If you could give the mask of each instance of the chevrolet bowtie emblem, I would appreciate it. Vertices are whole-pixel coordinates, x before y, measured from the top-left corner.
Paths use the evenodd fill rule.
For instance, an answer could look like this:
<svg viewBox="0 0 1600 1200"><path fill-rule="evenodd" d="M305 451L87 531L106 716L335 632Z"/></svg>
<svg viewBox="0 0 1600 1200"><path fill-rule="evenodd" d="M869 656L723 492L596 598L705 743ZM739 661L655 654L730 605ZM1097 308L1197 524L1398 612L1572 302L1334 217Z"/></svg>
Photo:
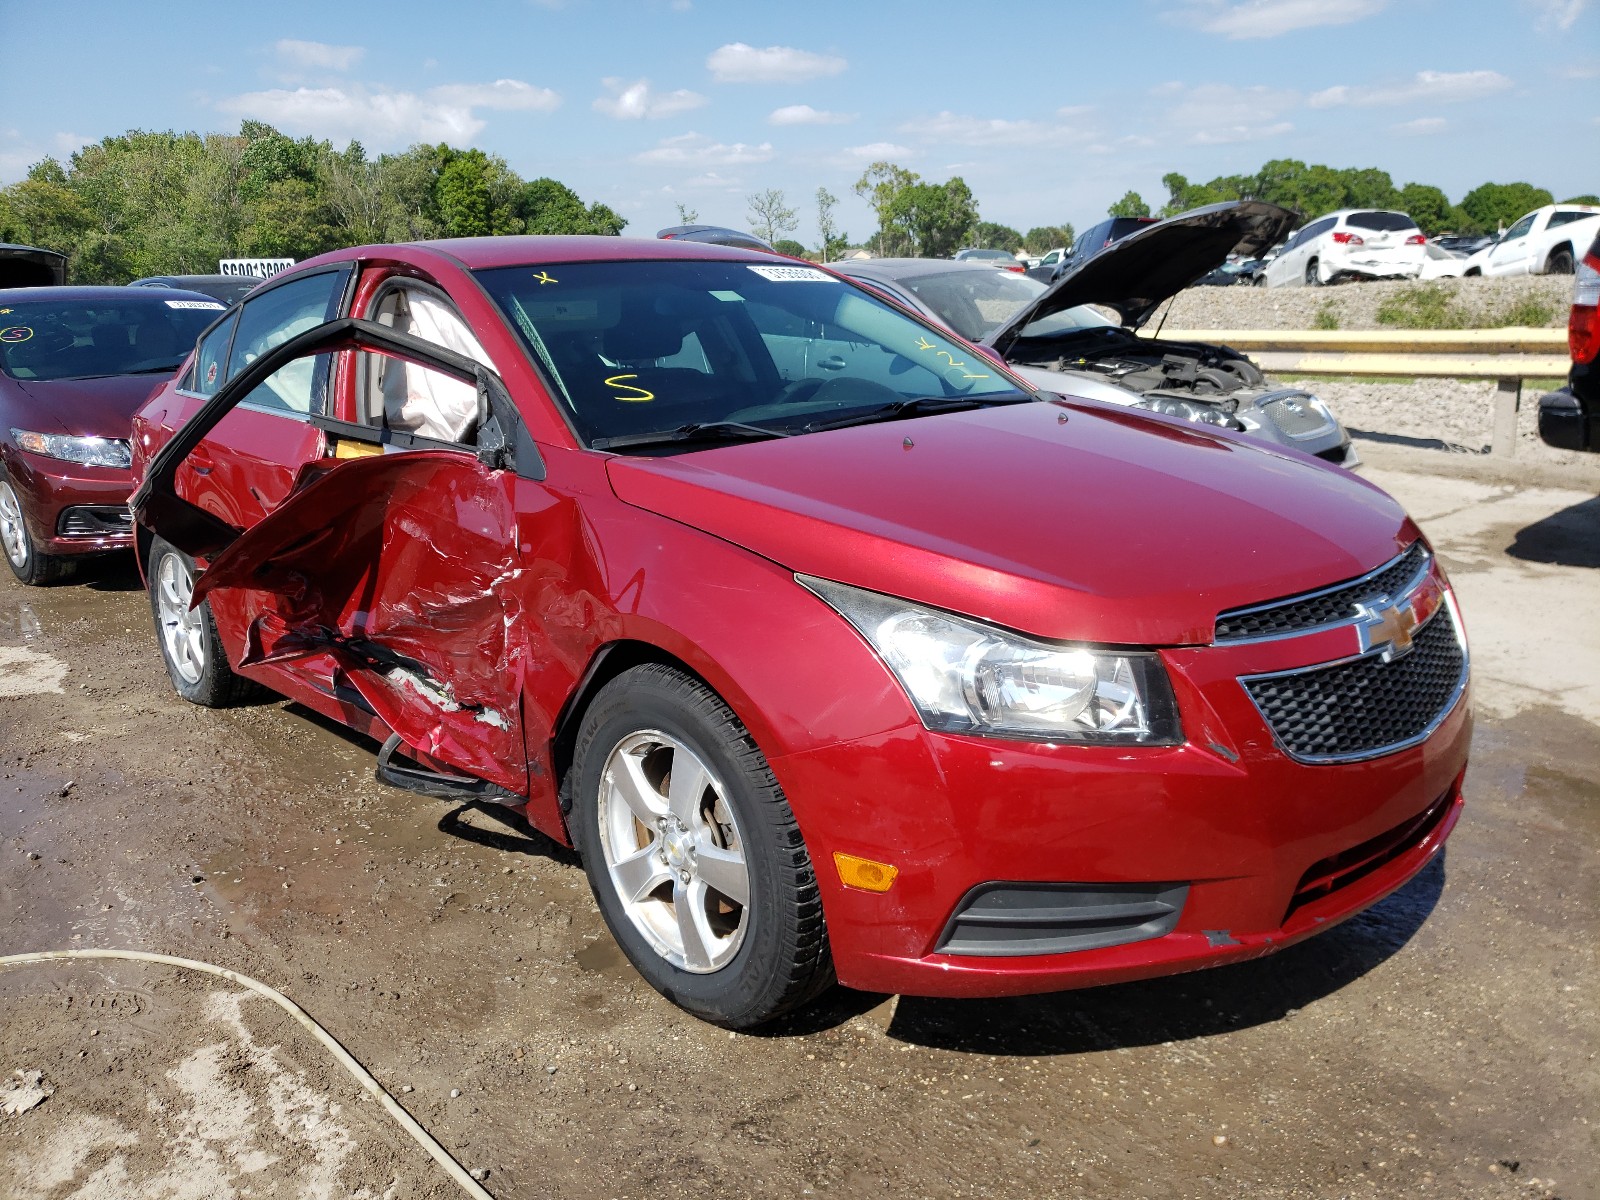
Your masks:
<svg viewBox="0 0 1600 1200"><path fill-rule="evenodd" d="M1384 601L1381 606L1373 605L1363 606L1356 624L1363 654L1377 649L1382 651L1382 659L1386 662L1405 654L1412 648L1414 633L1419 624L1412 604L1398 605Z"/></svg>

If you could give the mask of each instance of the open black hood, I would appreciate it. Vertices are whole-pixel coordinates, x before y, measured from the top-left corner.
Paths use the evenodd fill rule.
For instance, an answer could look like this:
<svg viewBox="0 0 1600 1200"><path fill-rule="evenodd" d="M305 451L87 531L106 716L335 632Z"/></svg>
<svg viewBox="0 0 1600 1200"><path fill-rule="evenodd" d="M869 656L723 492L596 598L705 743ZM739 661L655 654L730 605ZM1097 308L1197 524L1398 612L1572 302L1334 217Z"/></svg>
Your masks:
<svg viewBox="0 0 1600 1200"><path fill-rule="evenodd" d="M1064 276L984 340L1003 355L1026 326L1053 313L1082 304L1096 304L1114 309L1128 328L1139 328L1160 304L1223 263L1233 251L1254 257L1284 238L1299 220L1298 214L1262 201L1231 201L1201 207L1145 227L1103 249Z"/></svg>

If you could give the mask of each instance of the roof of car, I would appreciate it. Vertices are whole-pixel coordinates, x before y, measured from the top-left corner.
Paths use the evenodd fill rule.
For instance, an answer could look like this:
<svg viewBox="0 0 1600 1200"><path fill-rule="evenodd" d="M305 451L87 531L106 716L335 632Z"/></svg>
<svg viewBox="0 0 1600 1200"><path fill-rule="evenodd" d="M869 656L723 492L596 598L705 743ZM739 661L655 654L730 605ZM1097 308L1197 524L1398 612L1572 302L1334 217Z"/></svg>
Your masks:
<svg viewBox="0 0 1600 1200"><path fill-rule="evenodd" d="M137 288L125 286L67 285L0 289L0 303L54 301L110 301L145 303L162 303L175 299L194 299L217 303L214 298L199 293L176 289Z"/></svg>
<svg viewBox="0 0 1600 1200"><path fill-rule="evenodd" d="M937 273L954 272L982 273L987 277L1005 272L997 272L982 261L923 258L873 258L850 260L826 264L846 275L875 275L883 278L896 280Z"/></svg>
<svg viewBox="0 0 1600 1200"><path fill-rule="evenodd" d="M470 269L567 262L691 259L746 261L770 261L774 256L746 249L678 239L628 238L598 235L515 236L445 239L413 244L450 255Z"/></svg>

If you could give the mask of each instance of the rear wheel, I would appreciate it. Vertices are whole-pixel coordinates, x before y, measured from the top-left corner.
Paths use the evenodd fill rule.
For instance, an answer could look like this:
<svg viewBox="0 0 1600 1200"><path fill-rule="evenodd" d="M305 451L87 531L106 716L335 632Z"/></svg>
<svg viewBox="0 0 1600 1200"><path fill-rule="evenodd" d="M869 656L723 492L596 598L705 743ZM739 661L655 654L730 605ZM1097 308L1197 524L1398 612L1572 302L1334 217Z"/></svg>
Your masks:
<svg viewBox="0 0 1600 1200"><path fill-rule="evenodd" d="M1561 246L1552 251L1547 260L1544 273L1548 275L1571 275L1575 272L1574 257L1571 248L1566 246Z"/></svg>
<svg viewBox="0 0 1600 1200"><path fill-rule="evenodd" d="M1313 258L1308 261L1305 268L1304 279L1306 286L1320 286L1322 282L1320 275L1318 259Z"/></svg>
<svg viewBox="0 0 1600 1200"><path fill-rule="evenodd" d="M20 497L8 479L0 478L0 550L15 577L24 584L32 586L45 585L70 574L71 560L41 553L36 549L27 525Z"/></svg>
<svg viewBox="0 0 1600 1200"><path fill-rule="evenodd" d="M235 674L229 666L208 601L191 608L197 571L192 558L157 536L151 544L147 566L149 594L160 652L172 682L179 695L194 704L215 708L226 707L259 693L259 686Z"/></svg>
<svg viewBox="0 0 1600 1200"><path fill-rule="evenodd" d="M580 728L569 778L574 833L596 901L614 937L640 974L668 999L705 1020L731 1029L757 1026L805 1003L833 982L832 966L815 873L792 813L761 752L732 711L706 685L666 665L649 664L626 671L597 692Z"/></svg>

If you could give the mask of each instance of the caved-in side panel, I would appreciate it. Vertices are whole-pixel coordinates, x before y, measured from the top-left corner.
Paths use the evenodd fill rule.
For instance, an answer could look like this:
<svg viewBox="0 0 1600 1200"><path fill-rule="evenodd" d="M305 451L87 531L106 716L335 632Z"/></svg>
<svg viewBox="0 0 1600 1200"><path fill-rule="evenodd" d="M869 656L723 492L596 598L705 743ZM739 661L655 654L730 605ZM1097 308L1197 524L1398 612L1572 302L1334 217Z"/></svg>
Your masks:
<svg viewBox="0 0 1600 1200"><path fill-rule="evenodd" d="M246 634L240 666L287 662L310 654L332 654L343 678L411 748L522 795L528 786L520 707L527 657L517 592L518 552L509 473L488 470L467 452L439 450L389 454L346 462L314 479L215 557L196 588L196 598L233 588Z"/></svg>

